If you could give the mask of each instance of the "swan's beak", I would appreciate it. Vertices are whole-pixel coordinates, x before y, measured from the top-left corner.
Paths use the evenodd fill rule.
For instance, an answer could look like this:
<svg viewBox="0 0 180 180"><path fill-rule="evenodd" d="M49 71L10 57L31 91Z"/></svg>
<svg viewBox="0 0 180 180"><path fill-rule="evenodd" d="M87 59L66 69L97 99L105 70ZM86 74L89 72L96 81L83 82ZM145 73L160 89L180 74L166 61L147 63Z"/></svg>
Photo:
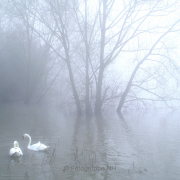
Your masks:
<svg viewBox="0 0 180 180"><path fill-rule="evenodd" d="M13 155L14 155L18 152L14 152Z"/></svg>

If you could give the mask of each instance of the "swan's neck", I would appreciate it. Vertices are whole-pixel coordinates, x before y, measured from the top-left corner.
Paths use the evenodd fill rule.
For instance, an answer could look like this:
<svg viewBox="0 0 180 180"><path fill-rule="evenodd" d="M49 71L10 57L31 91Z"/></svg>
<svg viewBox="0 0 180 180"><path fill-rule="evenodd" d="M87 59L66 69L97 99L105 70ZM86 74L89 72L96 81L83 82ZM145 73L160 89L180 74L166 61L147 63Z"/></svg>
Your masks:
<svg viewBox="0 0 180 180"><path fill-rule="evenodd" d="M26 135L29 139L28 148L31 144L31 137L28 135Z"/></svg>
<svg viewBox="0 0 180 180"><path fill-rule="evenodd" d="M14 149L16 146L16 141L14 141Z"/></svg>
<svg viewBox="0 0 180 180"><path fill-rule="evenodd" d="M19 145L17 141L16 142L16 147L19 147Z"/></svg>
<svg viewBox="0 0 180 180"><path fill-rule="evenodd" d="M14 141L14 148L17 147L19 147L19 145L17 141Z"/></svg>

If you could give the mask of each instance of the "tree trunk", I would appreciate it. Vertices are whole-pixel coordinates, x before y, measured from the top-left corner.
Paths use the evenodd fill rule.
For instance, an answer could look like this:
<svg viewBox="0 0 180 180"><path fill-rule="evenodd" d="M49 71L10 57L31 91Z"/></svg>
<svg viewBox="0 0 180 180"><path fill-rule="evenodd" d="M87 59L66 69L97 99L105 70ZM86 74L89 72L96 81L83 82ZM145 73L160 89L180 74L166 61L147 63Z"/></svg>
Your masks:
<svg viewBox="0 0 180 180"><path fill-rule="evenodd" d="M88 63L89 59L89 48L88 44L87 31L87 0L85 0L85 39L86 55L86 116L89 116L90 114L90 109L89 94L89 61Z"/></svg>
<svg viewBox="0 0 180 180"><path fill-rule="evenodd" d="M71 85L72 87L74 97L77 110L77 114L80 115L82 114L82 109L80 103L79 97L77 91L74 80L74 78L72 70L70 61L69 52L68 40L65 38L67 38L67 34L66 33L64 24L61 18L63 17L60 16L59 18L62 30L61 31L62 43L63 41L63 47L65 51L66 61L69 73Z"/></svg>
<svg viewBox="0 0 180 180"><path fill-rule="evenodd" d="M30 75L31 59L31 44L30 33L29 28L30 30L28 19L27 17L27 28L26 26L27 30L27 34L28 38L27 43L28 50L28 54L27 61L28 59L27 66L27 76L26 87L26 91L25 104L29 104L31 100L30 89Z"/></svg>
<svg viewBox="0 0 180 180"><path fill-rule="evenodd" d="M75 85L73 76L72 69L70 63L69 57L67 54L67 63L70 79L70 80L72 88L75 101L77 110L77 114L80 115L82 114L82 111L79 98Z"/></svg>
<svg viewBox="0 0 180 180"><path fill-rule="evenodd" d="M101 113L102 104L102 100L101 96L102 92L103 76L104 70L104 54L105 44L106 24L106 15L107 1L105 0L103 2L103 20L101 28L101 42L100 59L100 63L99 70L98 79L96 87L96 96L95 109L95 113L96 115Z"/></svg>

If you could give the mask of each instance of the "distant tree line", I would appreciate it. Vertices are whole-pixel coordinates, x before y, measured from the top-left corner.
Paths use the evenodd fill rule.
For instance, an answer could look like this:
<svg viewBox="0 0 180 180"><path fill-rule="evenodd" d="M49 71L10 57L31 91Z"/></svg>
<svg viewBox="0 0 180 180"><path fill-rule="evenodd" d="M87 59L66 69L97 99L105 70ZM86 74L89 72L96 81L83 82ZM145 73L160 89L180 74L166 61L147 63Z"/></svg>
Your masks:
<svg viewBox="0 0 180 180"><path fill-rule="evenodd" d="M87 116L93 113L100 114L102 110L110 108L116 109L119 114L124 109L134 109L149 108L153 104L163 104L171 108L179 105L179 65L177 52L180 22L179 9L179 4L178 0L154 1L130 0L51 0L4 0L0 5L0 84L0 103L12 101L23 101L27 103L43 101L47 97L51 97L55 96L60 102L67 106L71 106L75 107L78 114L85 112Z"/></svg>

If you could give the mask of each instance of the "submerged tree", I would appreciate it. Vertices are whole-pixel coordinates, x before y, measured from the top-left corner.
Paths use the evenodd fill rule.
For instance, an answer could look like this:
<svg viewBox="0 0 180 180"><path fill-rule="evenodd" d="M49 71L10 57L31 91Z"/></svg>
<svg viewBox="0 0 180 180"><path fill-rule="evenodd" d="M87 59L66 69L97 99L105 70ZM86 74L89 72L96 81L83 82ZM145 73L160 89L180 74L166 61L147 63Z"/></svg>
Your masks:
<svg viewBox="0 0 180 180"><path fill-rule="evenodd" d="M54 62L58 62L59 70L57 73L51 74L53 81L46 87L42 97L48 92L62 68L66 65L71 89L68 94L72 94L78 114L85 110L87 116L90 115L92 107L96 114L100 114L105 104L109 105L113 100L118 112L124 107L134 106L138 107L146 106L148 101L161 101L165 102L167 106L171 106L166 102L173 99L180 100L173 97L172 93L175 89L172 89L164 95L161 89L168 87L167 83L160 83L162 78L171 77L177 80L179 72L177 63L172 59L168 40L178 32L179 22L179 18L174 14L178 14L178 1L163 1L159 0L155 1L131 0L120 1L118 0L77 0L69 1L63 0L21 1L15 1L7 0L14 6L11 6L13 10L11 15L19 18L24 25L24 29L26 29L27 41L27 59L29 63L28 74L31 75L32 50L32 43L35 38L39 45L44 45L45 50L53 54L54 60L50 59L49 63L54 71L57 71L53 67ZM29 78L27 75L27 89L26 102L30 99L40 81L36 79L31 87ZM116 69L120 70L116 74L121 74L120 78L107 80L110 75L110 71ZM45 70L41 73L41 77L48 74L48 68L42 68L46 66L43 60L44 65L38 67ZM61 75L61 79L68 77L65 73ZM60 85L63 80L59 80ZM156 86L159 82L160 86Z"/></svg>
<svg viewBox="0 0 180 180"><path fill-rule="evenodd" d="M108 67L117 59L119 59L118 61L123 64L123 59L120 59L120 57L125 55L135 59L133 59L134 65L137 61L137 63L124 90L120 98L119 104L117 108L117 112L120 112L125 102L125 100L132 86L132 85L140 88L145 91L154 95L166 103L166 99L162 98L163 95L153 92L153 90L149 88L143 88L143 79L139 86L132 83L136 75L138 70L141 69L143 63L147 61L150 62L150 56L154 58L153 62L157 61L157 66L162 67L159 69L167 68L167 69L167 73L171 72L177 69L177 66L170 57L165 55L166 52L162 50L169 50L163 41L167 35L168 35L172 32L177 31L177 27L179 26L179 17L175 18L173 22L169 23L154 22L151 26L150 22L156 19L152 17L158 17L159 22L163 17L169 18L174 15L174 10L177 10L177 2L171 2L167 1L166 3L161 1L148 2L138 1L126 1L120 3L115 0L110 1L106 1L102 0L104 1L99 1L99 6L98 10L99 14L100 32L100 40L101 44L100 46L99 61L98 78L96 88L96 95L95 112L100 113L107 92L107 88L102 89L103 85L103 75ZM162 58L167 59L170 64L171 70L166 65L162 60ZM160 73L156 72L156 75L160 75ZM150 100L154 100L151 97ZM145 68L144 72L147 70ZM156 35L152 35L156 33ZM134 55L132 56L132 52ZM169 92L170 94L173 92Z"/></svg>
<svg viewBox="0 0 180 180"><path fill-rule="evenodd" d="M87 78L86 81L88 87L88 81L93 82L93 86L89 86L90 88L94 89L95 97L89 97L91 98L95 98L95 114L100 114L103 104L108 100L119 97L120 99L117 109L118 113L122 109L126 98L132 86L140 87L138 84L134 84L133 80L138 71L142 69L142 63L151 61L147 58L154 56L154 63L156 60L158 66L162 67L162 57L169 59L168 55L166 56L164 47L168 50L167 46L161 47L161 52L159 45L164 43L163 41L165 37L175 30L179 23L178 18L174 19L174 22L169 23L165 22L157 22L151 23L157 16L157 21L161 21L161 19L165 17L170 18L178 8L177 7L177 1L173 2L165 1L167 2L157 1L121 1L113 0L109 1L105 0L99 0L98 2L92 1L74 1L77 2L85 3L85 14L82 10L84 6L80 6L75 10L76 18L81 36L85 39L86 55L86 59L91 65L88 71L89 66L86 66L86 70L89 74L89 78L93 76L94 80ZM104 77L109 66L110 66L115 62L120 66L127 63L121 57L126 56L132 59L132 60L128 62L133 62L131 72L130 79L125 88L125 90L121 89L119 90L123 93L111 96L113 87L109 88L106 84L106 80ZM157 94L150 89L143 88L142 83L146 80L142 80L141 85L141 90L146 90L146 92L152 91L152 94L159 96L162 96ZM173 65L170 71L173 71L177 67L174 62L170 60L169 62ZM87 25L88 23L88 43L87 40L87 34L85 37L83 32L87 33ZM86 10L87 2L89 11L91 14ZM145 72L148 74L146 67L143 67ZM157 75L161 76L161 73L156 72ZM134 71L133 66L137 62ZM123 82L123 80L119 80L119 84ZM82 27L83 21L86 26ZM87 23L87 13L89 18ZM161 59L158 59L157 55L161 57ZM97 57L93 55L97 53ZM165 63L163 68L166 68ZM92 59L96 57L96 60ZM86 89L86 95L88 92ZM87 102L87 95L86 98L86 103ZM153 101L153 98L149 99ZM162 97L161 100L165 100ZM88 52L87 49L87 44L88 46Z"/></svg>

